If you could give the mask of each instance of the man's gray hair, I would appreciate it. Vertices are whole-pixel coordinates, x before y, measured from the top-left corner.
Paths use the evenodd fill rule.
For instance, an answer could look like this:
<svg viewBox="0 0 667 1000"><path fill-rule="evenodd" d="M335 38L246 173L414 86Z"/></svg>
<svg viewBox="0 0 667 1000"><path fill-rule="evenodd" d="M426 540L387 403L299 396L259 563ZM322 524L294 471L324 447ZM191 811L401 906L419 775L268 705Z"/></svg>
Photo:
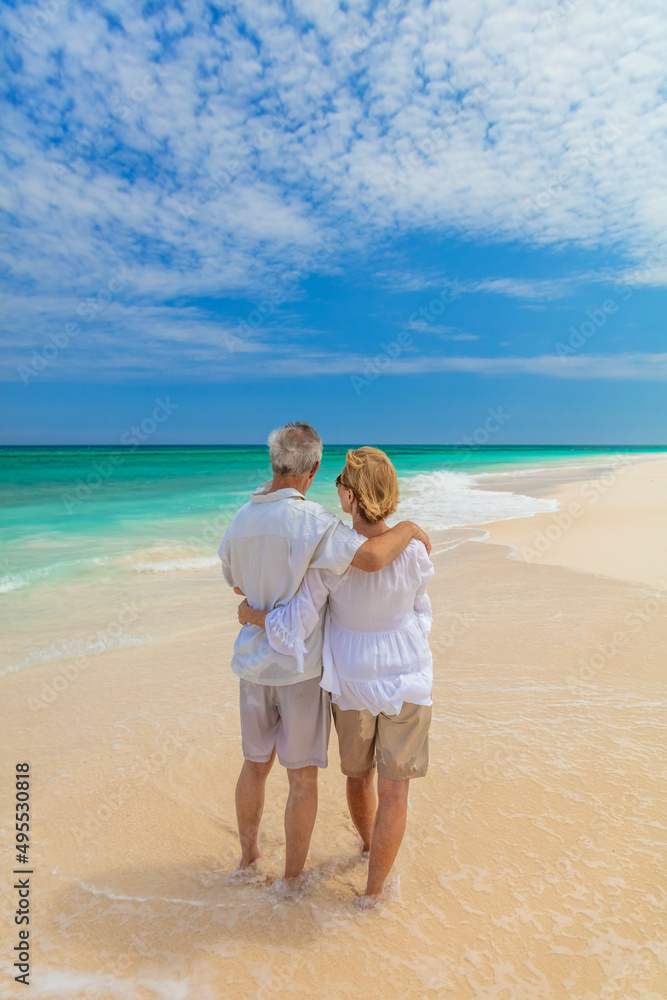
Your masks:
<svg viewBox="0 0 667 1000"><path fill-rule="evenodd" d="M268 438L271 466L275 475L300 476L308 474L321 459L323 447L320 437L310 424L299 422L293 422L272 431Z"/></svg>

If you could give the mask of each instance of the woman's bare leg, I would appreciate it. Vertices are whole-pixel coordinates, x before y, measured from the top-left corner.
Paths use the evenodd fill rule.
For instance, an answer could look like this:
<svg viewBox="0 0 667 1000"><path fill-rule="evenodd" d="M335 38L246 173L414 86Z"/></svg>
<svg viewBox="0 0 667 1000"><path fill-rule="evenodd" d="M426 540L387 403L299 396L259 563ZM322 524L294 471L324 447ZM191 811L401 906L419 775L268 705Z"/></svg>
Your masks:
<svg viewBox="0 0 667 1000"><path fill-rule="evenodd" d="M375 768L369 774L361 777L348 777L346 790L348 806L352 820L361 838L363 851L369 851L374 823L377 809L377 801L374 784Z"/></svg>
<svg viewBox="0 0 667 1000"><path fill-rule="evenodd" d="M377 896L381 894L387 877L392 867L401 844L406 826L409 780L390 780L378 776L378 792L379 802L371 838L368 877L366 891L366 896Z"/></svg>

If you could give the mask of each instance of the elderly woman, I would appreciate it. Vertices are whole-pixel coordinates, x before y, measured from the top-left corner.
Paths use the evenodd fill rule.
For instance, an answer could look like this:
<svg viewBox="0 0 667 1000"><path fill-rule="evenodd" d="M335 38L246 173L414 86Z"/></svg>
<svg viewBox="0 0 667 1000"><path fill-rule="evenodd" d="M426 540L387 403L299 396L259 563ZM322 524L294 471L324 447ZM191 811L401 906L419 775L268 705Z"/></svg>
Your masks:
<svg viewBox="0 0 667 1000"><path fill-rule="evenodd" d="M245 600L239 607L239 621L265 628L270 644L276 651L295 655L298 669L303 669L304 641L317 625L320 611L328 600L324 640L322 688L331 692L334 722L338 736L342 771L347 777L347 798L351 816L370 859L365 897L359 903L370 906L380 898L406 829L409 779L425 775L428 764L428 732L431 716L432 659L427 639L431 624L431 608L425 589L435 570L422 544L413 540L394 561L372 575L351 567L341 576L326 570L309 569L296 595L285 605L267 613L249 607ZM397 474L387 455L375 448L365 447L347 452L345 467L335 482L343 511L352 515L354 529L368 539L390 530L384 520L396 510L399 498ZM378 776L376 797L374 779L376 764Z"/></svg>

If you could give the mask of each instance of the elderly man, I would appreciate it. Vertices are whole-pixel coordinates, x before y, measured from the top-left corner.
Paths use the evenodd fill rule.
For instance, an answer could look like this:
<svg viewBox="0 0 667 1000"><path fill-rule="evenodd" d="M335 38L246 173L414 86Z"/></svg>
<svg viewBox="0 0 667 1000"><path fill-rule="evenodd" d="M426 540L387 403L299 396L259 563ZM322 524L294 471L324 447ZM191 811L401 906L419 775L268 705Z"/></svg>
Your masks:
<svg viewBox="0 0 667 1000"><path fill-rule="evenodd" d="M342 523L334 514L305 497L319 467L323 444L311 425L296 422L273 431L268 439L273 480L251 494L251 500L233 517L219 550L224 578L238 592L246 595L251 606L268 611L291 600L310 566L341 574L351 565L373 573L394 560L412 538L419 538L430 549L427 536L412 522L402 522L384 534L367 539ZM251 625L243 626L235 643L232 669L240 678L240 712L244 762L236 788L236 812L242 852L242 870L259 860L258 833L263 807L266 780L276 756L287 771L290 787L285 812L286 857L284 878L296 878L303 872L317 811L317 767L326 767L330 724L329 695L321 688L323 615L319 627L310 638L302 672L298 672L296 658L271 649L264 630Z"/></svg>

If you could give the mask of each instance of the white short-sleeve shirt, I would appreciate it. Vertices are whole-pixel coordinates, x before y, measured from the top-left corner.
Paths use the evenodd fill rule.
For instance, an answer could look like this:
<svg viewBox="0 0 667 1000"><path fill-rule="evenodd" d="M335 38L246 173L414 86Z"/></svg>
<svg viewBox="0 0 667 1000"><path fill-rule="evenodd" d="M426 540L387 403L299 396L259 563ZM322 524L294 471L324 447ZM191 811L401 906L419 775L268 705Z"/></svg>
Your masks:
<svg viewBox="0 0 667 1000"><path fill-rule="evenodd" d="M346 525L324 507L308 500L296 489L288 488L268 493L269 482L251 494L251 500L239 510L228 528L219 549L223 574L229 585L240 587L252 607L268 611L286 604L296 593L307 570L311 567L330 571L337 575L345 572L365 538ZM287 685L320 676L322 668L323 612L311 637L302 672L298 670L295 656L273 650L264 630L251 625L243 626L235 642L232 669L237 675L255 683L270 685Z"/></svg>

